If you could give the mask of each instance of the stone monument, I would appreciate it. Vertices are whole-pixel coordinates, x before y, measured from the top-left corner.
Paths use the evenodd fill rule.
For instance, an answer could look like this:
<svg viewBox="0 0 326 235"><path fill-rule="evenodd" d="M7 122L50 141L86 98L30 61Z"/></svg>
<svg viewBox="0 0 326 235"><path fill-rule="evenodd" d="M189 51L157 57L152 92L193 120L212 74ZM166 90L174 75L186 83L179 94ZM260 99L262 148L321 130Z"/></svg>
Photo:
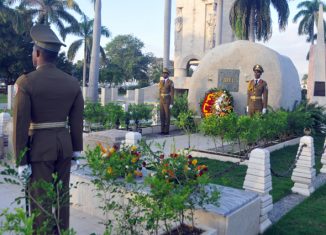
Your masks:
<svg viewBox="0 0 326 235"><path fill-rule="evenodd" d="M319 105L326 105L326 95L325 91L326 85L325 86L326 80L325 76L326 74L326 60L325 45L324 36L325 32L324 31L323 6L321 3L319 6L318 30L317 37L317 41L316 45L312 45L310 48L309 57L309 69L308 73L307 92L307 98L312 102L318 102Z"/></svg>
<svg viewBox="0 0 326 235"><path fill-rule="evenodd" d="M275 109L282 107L290 110L301 101L301 90L298 73L292 61L287 57L281 55L275 51L261 44L240 40L230 43L222 44L218 46L206 53L197 69L194 73L183 86L189 89L188 98L190 108L196 111L200 115L200 110L199 101L210 88L224 88L231 92L234 98L234 109L239 114L244 114L247 103L247 91L248 81L252 79L254 75L252 69L254 64L259 64L263 67L265 72L262 74L262 78L268 83L269 95L269 99L268 104ZM178 77L174 79L178 82Z"/></svg>

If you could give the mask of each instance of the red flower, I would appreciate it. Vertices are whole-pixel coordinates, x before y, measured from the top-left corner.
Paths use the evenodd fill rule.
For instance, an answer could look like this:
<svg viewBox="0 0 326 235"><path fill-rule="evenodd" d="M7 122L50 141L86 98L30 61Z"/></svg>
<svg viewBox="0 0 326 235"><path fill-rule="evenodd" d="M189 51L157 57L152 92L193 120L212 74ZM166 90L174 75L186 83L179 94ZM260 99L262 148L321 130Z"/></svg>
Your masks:
<svg viewBox="0 0 326 235"><path fill-rule="evenodd" d="M178 154L174 153L172 153L171 152L170 157L174 158L178 157Z"/></svg>
<svg viewBox="0 0 326 235"><path fill-rule="evenodd" d="M146 162L144 160L142 163L143 168L144 167L146 167Z"/></svg>
<svg viewBox="0 0 326 235"><path fill-rule="evenodd" d="M190 159L192 158L192 155L188 155L187 158Z"/></svg>
<svg viewBox="0 0 326 235"><path fill-rule="evenodd" d="M161 159L164 159L164 154L162 154L158 157Z"/></svg>

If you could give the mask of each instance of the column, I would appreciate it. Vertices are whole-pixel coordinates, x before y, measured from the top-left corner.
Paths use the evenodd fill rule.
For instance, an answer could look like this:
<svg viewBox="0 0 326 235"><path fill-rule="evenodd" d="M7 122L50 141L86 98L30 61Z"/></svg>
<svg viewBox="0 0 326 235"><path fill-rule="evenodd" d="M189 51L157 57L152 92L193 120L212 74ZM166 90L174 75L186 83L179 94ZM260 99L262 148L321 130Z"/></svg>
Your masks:
<svg viewBox="0 0 326 235"><path fill-rule="evenodd" d="M163 63L163 67L169 68L170 47L170 37L171 19L171 0L165 0L164 19L164 44Z"/></svg>
<svg viewBox="0 0 326 235"><path fill-rule="evenodd" d="M218 0L217 2L217 6L216 23L216 46L222 44L222 35L223 17L223 0Z"/></svg>

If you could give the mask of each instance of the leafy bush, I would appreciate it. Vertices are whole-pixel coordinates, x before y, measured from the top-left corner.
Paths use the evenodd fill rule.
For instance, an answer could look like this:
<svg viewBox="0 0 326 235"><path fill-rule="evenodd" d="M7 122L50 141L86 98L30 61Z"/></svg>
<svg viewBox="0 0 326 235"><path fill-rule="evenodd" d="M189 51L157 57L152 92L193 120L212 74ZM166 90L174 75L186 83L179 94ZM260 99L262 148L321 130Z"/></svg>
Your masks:
<svg viewBox="0 0 326 235"><path fill-rule="evenodd" d="M287 112L280 110L281 111L274 112L270 112L261 119L261 130L262 128L261 135L261 139L263 139L265 144L272 140L279 138L282 139L285 135L288 123L288 112Z"/></svg>
<svg viewBox="0 0 326 235"><path fill-rule="evenodd" d="M324 106L321 106L316 103L309 103L305 100L300 103L294 110L295 113L297 111L303 113L308 113L309 115L310 122L306 123L307 127L308 127L312 128L313 132L318 133L322 133L325 131L326 119L325 113L326 109Z"/></svg>
<svg viewBox="0 0 326 235"><path fill-rule="evenodd" d="M118 127L120 123L124 118L124 115L125 113L122 106L118 104L114 103L109 103L104 107L105 117L105 126L111 129L112 128L115 126Z"/></svg>
<svg viewBox="0 0 326 235"><path fill-rule="evenodd" d="M86 121L93 123L99 123L103 125L105 124L105 121L106 117L105 112L101 104L99 103L95 103L87 102L85 107L84 110L84 117Z"/></svg>
<svg viewBox="0 0 326 235"><path fill-rule="evenodd" d="M199 131L205 135L206 136L208 136L212 138L215 146L216 151L217 149L217 139L219 136L219 132L218 121L219 117L216 115L210 115L210 116L203 118L199 126Z"/></svg>
<svg viewBox="0 0 326 235"><path fill-rule="evenodd" d="M154 107L153 105L145 104L132 104L128 106L128 114L131 119L135 121L136 125L136 128L138 128L140 119L141 120L147 120L151 119L152 111Z"/></svg>
<svg viewBox="0 0 326 235"><path fill-rule="evenodd" d="M190 137L191 133L195 132L196 130L196 126L194 120L194 113L190 110L186 111L188 112L184 112L180 113L178 117L177 118L176 125L180 128L185 131L188 136L188 147L190 147Z"/></svg>
<svg viewBox="0 0 326 235"><path fill-rule="evenodd" d="M174 98L174 101L173 106L171 110L171 114L176 120L181 113L187 113L189 109L188 106L188 94L186 91L185 93L180 95L176 95Z"/></svg>

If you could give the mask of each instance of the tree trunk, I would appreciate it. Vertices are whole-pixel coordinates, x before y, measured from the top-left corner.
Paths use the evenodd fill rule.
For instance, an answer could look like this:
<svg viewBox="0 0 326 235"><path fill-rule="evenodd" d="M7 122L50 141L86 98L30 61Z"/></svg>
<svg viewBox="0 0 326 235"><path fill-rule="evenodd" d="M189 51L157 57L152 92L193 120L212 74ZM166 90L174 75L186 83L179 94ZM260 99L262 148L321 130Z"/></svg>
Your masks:
<svg viewBox="0 0 326 235"><path fill-rule="evenodd" d="M250 12L249 27L249 41L251 42L255 42L254 24L254 15L255 13L253 7Z"/></svg>
<svg viewBox="0 0 326 235"><path fill-rule="evenodd" d="M93 38L92 47L91 58L89 76L89 100L94 103L98 101L98 89L99 71L100 49L101 26L101 0L96 0L95 5L95 14L93 30Z"/></svg>
<svg viewBox="0 0 326 235"><path fill-rule="evenodd" d="M84 56L83 71L83 75L82 86L85 87L86 85L87 69L87 54L86 39L84 43L85 44L84 47Z"/></svg>

